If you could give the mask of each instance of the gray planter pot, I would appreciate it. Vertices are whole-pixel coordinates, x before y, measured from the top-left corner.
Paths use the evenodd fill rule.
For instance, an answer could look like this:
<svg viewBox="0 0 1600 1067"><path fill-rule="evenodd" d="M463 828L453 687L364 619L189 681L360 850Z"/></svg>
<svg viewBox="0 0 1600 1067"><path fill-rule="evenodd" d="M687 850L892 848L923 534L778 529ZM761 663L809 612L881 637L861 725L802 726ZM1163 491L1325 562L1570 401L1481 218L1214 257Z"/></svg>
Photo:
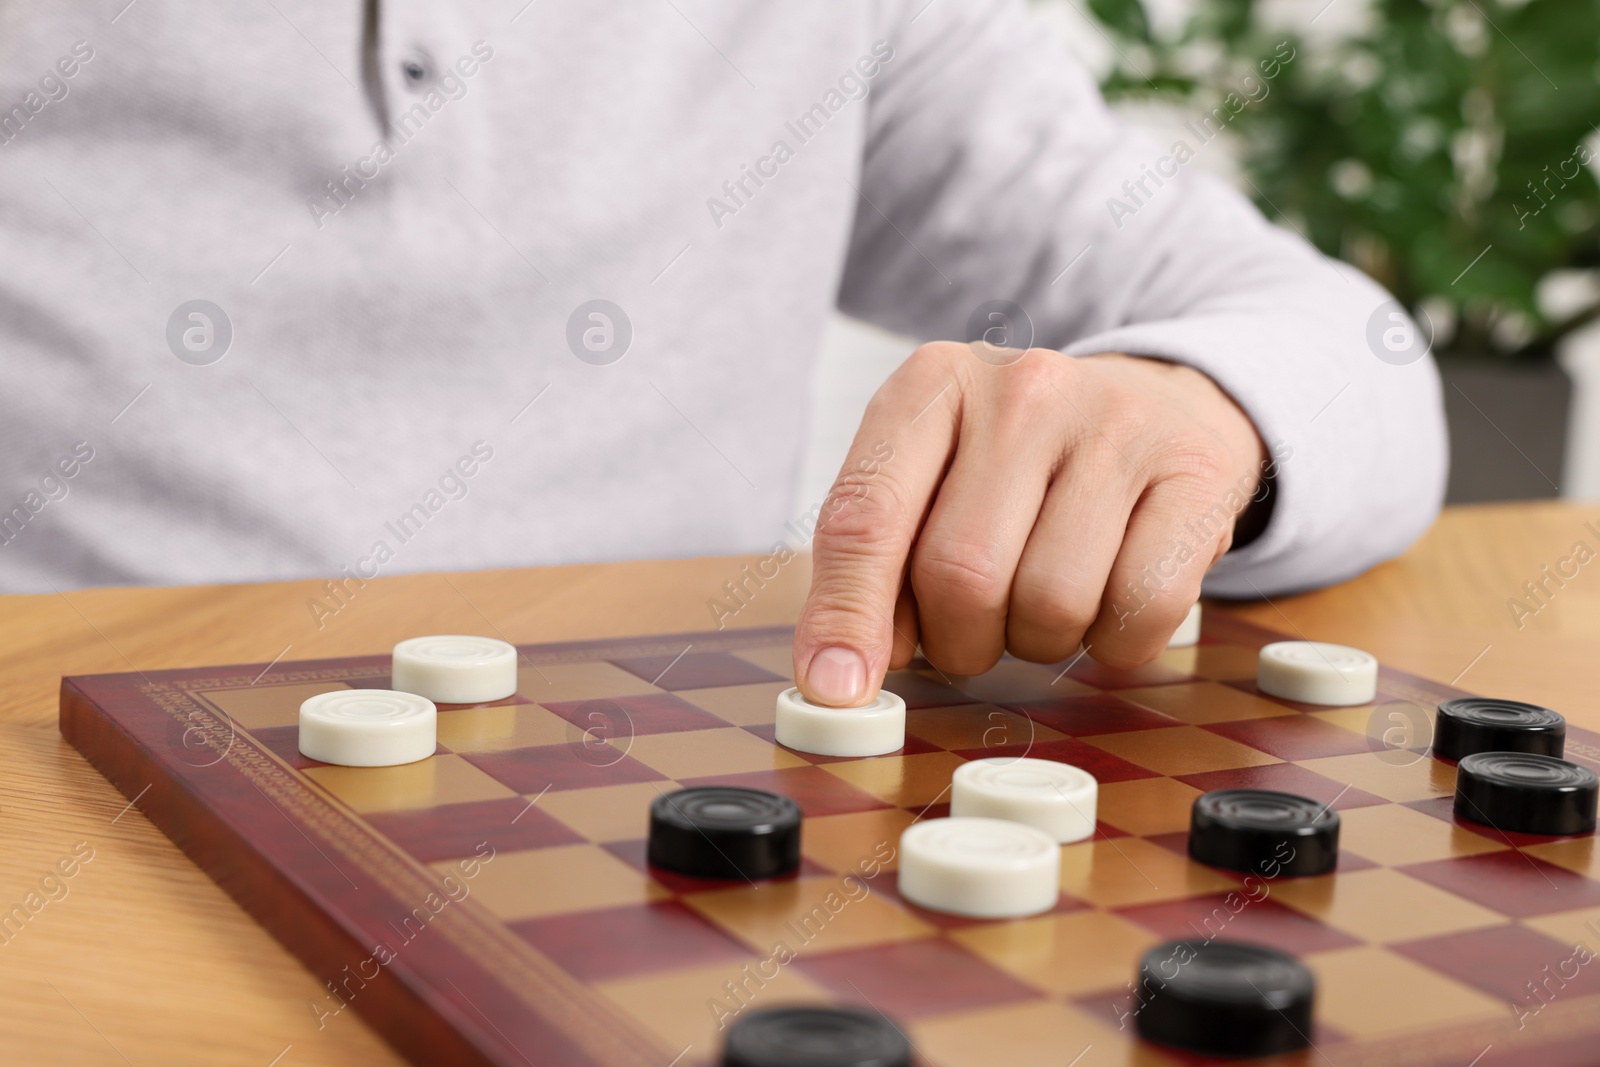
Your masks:
<svg viewBox="0 0 1600 1067"><path fill-rule="evenodd" d="M1441 362L1446 413L1449 424L1451 461L1446 503L1462 503L1551 498L1559 496L1566 451L1573 390L1569 375L1554 361L1511 363L1446 356Z"/></svg>

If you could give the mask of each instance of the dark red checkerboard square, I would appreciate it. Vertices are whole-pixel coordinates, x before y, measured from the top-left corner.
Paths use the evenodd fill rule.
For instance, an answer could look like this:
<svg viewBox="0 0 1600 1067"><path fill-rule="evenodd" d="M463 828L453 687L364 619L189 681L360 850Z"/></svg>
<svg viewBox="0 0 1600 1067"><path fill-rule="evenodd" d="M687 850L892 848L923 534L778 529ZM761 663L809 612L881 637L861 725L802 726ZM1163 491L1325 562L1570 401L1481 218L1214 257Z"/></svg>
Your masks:
<svg viewBox="0 0 1600 1067"><path fill-rule="evenodd" d="M1592 1032L1582 1036L1565 1038L1553 1038L1538 1044L1536 1056L1537 1067L1592 1067L1595 1063L1595 1038ZM1530 1049L1515 1045L1494 1045L1472 1067L1530 1067ZM1530 1029L1540 1024L1536 1016L1528 1025Z"/></svg>
<svg viewBox="0 0 1600 1067"><path fill-rule="evenodd" d="M913 755L941 751L941 747L908 734L901 749L882 755L887 756ZM858 758L821 755L785 748L784 751L814 764L823 764L847 762ZM777 743L775 737L775 723L744 727L745 730L773 744Z"/></svg>
<svg viewBox="0 0 1600 1067"><path fill-rule="evenodd" d="M678 657L668 655L621 658L609 662L665 690L685 690L767 682L784 681L783 677L729 653L689 651Z"/></svg>
<svg viewBox="0 0 1600 1067"><path fill-rule="evenodd" d="M909 670L891 671L885 678L883 688L901 697L909 710L960 705L980 702L950 684Z"/></svg>
<svg viewBox="0 0 1600 1067"><path fill-rule="evenodd" d="M1354 787L1345 785L1308 769L1291 763L1281 763L1262 766L1232 769L1178 776L1176 780L1206 792L1218 789L1263 789L1291 793L1325 803L1331 803L1336 810L1379 805L1389 803L1382 798Z"/></svg>
<svg viewBox="0 0 1600 1067"><path fill-rule="evenodd" d="M1520 925L1507 925L1390 945L1392 950L1508 1002L1515 1009L1536 1011L1544 1000L1600 994L1600 966L1591 959L1585 964L1574 958L1575 947ZM1530 982L1539 989L1537 994L1528 987Z"/></svg>
<svg viewBox="0 0 1600 1067"><path fill-rule="evenodd" d="M893 806L845 782L841 779L815 766L767 771L759 771L680 780L683 786L722 785L759 789L788 796L799 804L805 817L816 817L888 808Z"/></svg>
<svg viewBox="0 0 1600 1067"><path fill-rule="evenodd" d="M1025 714L1035 722L1073 737L1147 729L1182 726L1182 721L1109 694L1093 694L1083 696L1000 704L1005 708Z"/></svg>
<svg viewBox="0 0 1600 1067"><path fill-rule="evenodd" d="M730 723L670 693L659 693L607 698L543 703L539 705L596 737L612 738L728 727Z"/></svg>
<svg viewBox="0 0 1600 1067"><path fill-rule="evenodd" d="M283 759L292 767L299 769L327 766L323 763L305 756L298 750L298 724L250 730L250 736ZM449 749L436 743L435 755L450 753ZM197 754L194 758L203 763L205 759Z"/></svg>
<svg viewBox="0 0 1600 1067"><path fill-rule="evenodd" d="M1468 857L1458 857L1398 867L1405 874L1461 896L1499 913L1516 918L1524 918L1600 905L1600 884L1572 871L1543 861L1517 850L1509 850Z"/></svg>
<svg viewBox="0 0 1600 1067"><path fill-rule="evenodd" d="M582 843L585 839L519 796L485 801L454 804L419 810L375 813L365 816L368 823L418 860L430 862L472 855L482 842L491 841L496 850L506 852Z"/></svg>
<svg viewBox="0 0 1600 1067"><path fill-rule="evenodd" d="M1061 740L1028 745L1021 744L982 749L961 750L957 754L968 760L999 757L1025 757L1050 760L1067 763L1087 771L1100 783L1118 782L1160 776L1155 772L1076 739L1069 738Z"/></svg>
<svg viewBox="0 0 1600 1067"><path fill-rule="evenodd" d="M795 964L809 977L848 1002L865 1003L891 1017L901 1020L960 1011L1038 997L1036 992L953 943L935 938L819 955L802 954Z"/></svg>
<svg viewBox="0 0 1600 1067"><path fill-rule="evenodd" d="M1372 750L1366 737L1308 716L1293 715L1209 724L1201 728L1286 760L1301 760L1360 753Z"/></svg>
<svg viewBox="0 0 1600 1067"><path fill-rule="evenodd" d="M741 879L726 880L692 877L652 866L648 861L648 842L645 838L605 843L602 848L636 869L648 874L657 882L676 893L684 894L750 886L751 882ZM830 870L802 856L799 868L789 874L762 880L761 884L794 880L799 878L831 874Z"/></svg>
<svg viewBox="0 0 1600 1067"><path fill-rule="evenodd" d="M613 748L576 743L548 745L492 752L463 754L464 758L503 784L520 793L534 795L548 789L563 790L665 780L660 773Z"/></svg>
<svg viewBox="0 0 1600 1067"><path fill-rule="evenodd" d="M1159 935L1163 940L1219 938L1258 941L1297 955L1355 945L1359 940L1282 906L1270 898L1272 882L1257 880L1236 894L1220 894L1113 909L1116 914Z"/></svg>
<svg viewBox="0 0 1600 1067"><path fill-rule="evenodd" d="M750 953L680 902L668 901L587 912L580 915L560 915L508 924L512 930L534 945L569 973L582 980L599 981L660 971L726 962L730 967L730 978L737 977L738 964L749 958Z"/></svg>
<svg viewBox="0 0 1600 1067"><path fill-rule="evenodd" d="M1072 998L1073 1002L1086 1013L1115 1030L1133 1029L1135 1023L1133 1012L1135 1005L1134 996L1125 985L1110 989L1102 990ZM1139 963L1139 959L1130 959L1128 965L1128 980L1133 982Z"/></svg>

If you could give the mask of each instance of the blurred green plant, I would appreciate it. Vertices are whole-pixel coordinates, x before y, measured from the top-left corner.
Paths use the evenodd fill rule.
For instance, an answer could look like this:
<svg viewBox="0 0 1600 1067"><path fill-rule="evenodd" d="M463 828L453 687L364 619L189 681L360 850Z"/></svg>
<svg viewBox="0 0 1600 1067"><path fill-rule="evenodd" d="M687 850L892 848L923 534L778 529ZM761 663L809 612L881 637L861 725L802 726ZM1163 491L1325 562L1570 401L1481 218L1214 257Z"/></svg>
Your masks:
<svg viewBox="0 0 1600 1067"><path fill-rule="evenodd" d="M1436 353L1448 357L1544 358L1564 335L1600 316L1600 288L1593 284L1600 261L1600 157L1600 0L1330 0L1368 8L1359 30L1332 40L1313 40L1263 24L1256 0L1195 0L1180 26L1158 33L1141 0L1085 0L1116 44L1116 61L1102 85L1109 98L1156 98L1205 114L1261 76L1261 62L1288 40L1296 57L1270 77L1264 97L1250 98L1228 125L1240 139L1242 168L1264 213L1285 219L1325 252L1357 264L1434 324ZM1541 284L1562 278L1577 280L1560 308L1541 298Z"/></svg>

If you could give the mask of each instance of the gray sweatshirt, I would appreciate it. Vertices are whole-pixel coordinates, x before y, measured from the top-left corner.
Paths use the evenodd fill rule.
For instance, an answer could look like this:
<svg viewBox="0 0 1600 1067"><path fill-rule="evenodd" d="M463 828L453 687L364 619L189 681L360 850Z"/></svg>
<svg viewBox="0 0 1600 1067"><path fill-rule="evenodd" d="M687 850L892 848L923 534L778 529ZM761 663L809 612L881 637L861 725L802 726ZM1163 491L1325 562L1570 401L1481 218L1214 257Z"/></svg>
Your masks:
<svg viewBox="0 0 1600 1067"><path fill-rule="evenodd" d="M1012 0L504 0L276 0L263 4L104 0L62 6L38 1L0 6L0 589L24 591L124 583L191 583L769 551L806 542L808 517L791 513L821 329L834 308L921 338L963 338L1005 300L1005 340L1084 354L1114 350L1184 362L1208 373L1245 407L1276 458L1277 505L1263 535L1213 568L1211 593L1268 593L1338 581L1404 549L1433 518L1443 494L1445 443L1436 370L1385 293L1351 267L1326 260L1191 163L1295 55L1286 44L1170 145L1137 134L1108 113L1091 80Z"/></svg>

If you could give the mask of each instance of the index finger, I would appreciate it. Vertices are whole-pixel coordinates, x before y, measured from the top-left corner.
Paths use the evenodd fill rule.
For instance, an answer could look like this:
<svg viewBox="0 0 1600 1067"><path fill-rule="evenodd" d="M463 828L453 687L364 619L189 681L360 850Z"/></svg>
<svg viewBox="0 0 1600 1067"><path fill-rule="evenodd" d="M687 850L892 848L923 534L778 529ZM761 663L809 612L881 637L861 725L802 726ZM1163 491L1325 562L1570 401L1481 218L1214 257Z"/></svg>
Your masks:
<svg viewBox="0 0 1600 1067"><path fill-rule="evenodd" d="M955 446L961 391L947 364L918 352L891 376L870 403L841 472L825 502L818 507L813 545L814 565L811 587L796 629L794 651L795 680L803 695L814 703L839 707L857 706L871 699L881 685L893 648L895 603L904 578L908 554Z"/></svg>

